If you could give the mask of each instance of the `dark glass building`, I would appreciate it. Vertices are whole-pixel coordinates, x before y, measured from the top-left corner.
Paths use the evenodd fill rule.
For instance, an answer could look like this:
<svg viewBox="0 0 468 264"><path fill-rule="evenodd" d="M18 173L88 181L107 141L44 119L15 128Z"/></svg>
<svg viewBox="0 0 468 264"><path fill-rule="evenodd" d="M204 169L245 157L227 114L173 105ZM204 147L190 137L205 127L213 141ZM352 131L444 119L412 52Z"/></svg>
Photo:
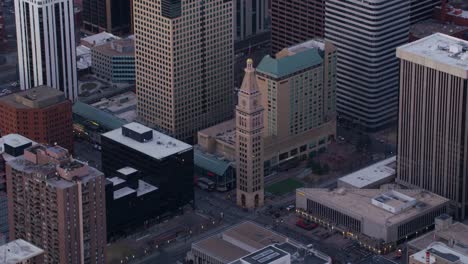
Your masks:
<svg viewBox="0 0 468 264"><path fill-rule="evenodd" d="M121 229L127 229L145 224L149 221L156 220L164 215L180 211L183 206L193 203L194 198L193 183L193 149L190 145L137 123L129 123L120 128L107 132L101 136L102 155L102 168L109 181L106 188L108 217L109 221L108 226L109 233Z"/></svg>
<svg viewBox="0 0 468 264"><path fill-rule="evenodd" d="M85 31L92 33L97 33L104 31L117 35L124 35L133 32L132 25L132 1L126 0L83 0L82 22L82 26Z"/></svg>

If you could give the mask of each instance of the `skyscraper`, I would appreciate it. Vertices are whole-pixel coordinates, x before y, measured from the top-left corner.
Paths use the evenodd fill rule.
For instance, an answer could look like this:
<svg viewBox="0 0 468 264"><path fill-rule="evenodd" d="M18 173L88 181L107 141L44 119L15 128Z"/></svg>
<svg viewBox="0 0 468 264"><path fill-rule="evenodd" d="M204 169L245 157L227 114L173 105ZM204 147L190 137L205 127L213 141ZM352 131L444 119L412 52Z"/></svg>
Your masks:
<svg viewBox="0 0 468 264"><path fill-rule="evenodd" d="M344 0L326 0L325 38L333 43L338 48L337 81L337 107L340 114L357 123L367 129L374 130L396 121L398 109L398 61L395 57L395 48L408 42L410 3L406 0L374 0L366 1Z"/></svg>
<svg viewBox="0 0 468 264"><path fill-rule="evenodd" d="M120 35L132 32L132 23L131 18L132 4L132 0L82 0L83 11L82 12L83 28L86 32L97 33L104 31L114 34Z"/></svg>
<svg viewBox="0 0 468 264"><path fill-rule="evenodd" d="M434 7L441 4L441 0L411 0L410 9L410 15L411 13L410 21L411 25L427 19L431 18L434 12Z"/></svg>
<svg viewBox="0 0 468 264"><path fill-rule="evenodd" d="M466 218L467 213L468 189L467 185L468 175L468 131L467 127L468 107L467 101L468 91L468 42L438 33L397 48L397 56L400 60L400 86L397 173L397 182L409 187L426 189L450 199L452 210L457 218L462 219Z"/></svg>
<svg viewBox="0 0 468 264"><path fill-rule="evenodd" d="M86 263L105 263L106 232L105 177L101 172L85 164L73 159L66 150L58 146L48 147L41 145L35 145L24 150L24 155L8 162L6 167L8 200L9 234L11 240L18 239L23 239L45 250L44 264L61 263L73 264Z"/></svg>
<svg viewBox="0 0 468 264"><path fill-rule="evenodd" d="M269 14L268 9L268 0L233 0L234 8L233 7L234 15L234 37L236 41L244 40L257 34L266 31L269 27L269 23L268 18Z"/></svg>
<svg viewBox="0 0 468 264"><path fill-rule="evenodd" d="M67 98L73 101L77 98L78 94L76 62L73 1L71 0L55 0L45 1L19 0L14 2L15 8L18 54L19 73L21 89L23 90L42 85L47 85L64 92Z"/></svg>
<svg viewBox="0 0 468 264"><path fill-rule="evenodd" d="M159 130L184 141L191 142L198 130L218 123L233 116L233 37L232 2L223 0L189 1L183 1L163 0L156 2L145 0L135 0L134 7L136 79L136 86L138 101L137 109L139 117L145 122L154 126Z"/></svg>
<svg viewBox="0 0 468 264"><path fill-rule="evenodd" d="M272 49L271 54L274 55L285 47L292 46L314 38L323 38L325 31L325 0L293 0L289 1L279 0L272 0L271 9L271 19L272 23L271 27L272 41Z"/></svg>
<svg viewBox="0 0 468 264"><path fill-rule="evenodd" d="M262 137L263 121L263 107L261 104L261 97L257 83L255 72L253 65L253 60L248 59L243 82L239 92L239 103L236 107L236 158L237 180L237 204L242 207L251 208L255 208L263 206L264 200L263 145Z"/></svg>

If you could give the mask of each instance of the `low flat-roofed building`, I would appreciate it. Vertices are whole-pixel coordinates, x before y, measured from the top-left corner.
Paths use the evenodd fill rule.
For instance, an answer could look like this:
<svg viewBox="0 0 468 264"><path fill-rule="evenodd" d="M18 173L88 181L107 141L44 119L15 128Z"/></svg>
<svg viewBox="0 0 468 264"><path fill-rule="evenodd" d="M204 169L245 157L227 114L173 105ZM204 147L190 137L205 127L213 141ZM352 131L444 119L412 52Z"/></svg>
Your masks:
<svg viewBox="0 0 468 264"><path fill-rule="evenodd" d="M435 225L434 230L410 241L407 244L407 248L409 255L414 254L424 249L429 247L433 242L440 242L453 249L457 251L464 252L468 247L468 225L460 222L454 222L452 217L446 214L444 214L439 216L434 219L434 223Z"/></svg>
<svg viewBox="0 0 468 264"><path fill-rule="evenodd" d="M437 216L446 213L449 200L438 195L422 190L410 190L406 189L394 190L366 189L351 189L339 188L334 190L324 189L301 188L296 190L296 210L299 216L337 230L343 232L343 234L357 240L366 247L378 253L384 253L389 251L397 244L418 233L425 231L434 224L433 219Z"/></svg>
<svg viewBox="0 0 468 264"><path fill-rule="evenodd" d="M235 187L236 183L236 171L234 166L234 162L228 160L222 156L207 153L198 148L194 148L194 166L195 176L196 180L203 177L213 181L215 185L216 190L221 191L226 191L230 190Z"/></svg>
<svg viewBox="0 0 468 264"><path fill-rule="evenodd" d="M188 254L188 258L193 260L195 264L209 263L214 264L248 264L253 263L257 264L261 258L264 264L285 263L324 264L331 263L331 258L322 253L315 250L309 250L308 258L304 258L306 251L305 247L297 243L282 235L276 233L250 221L246 221L228 229L221 233L212 236L192 244L192 249ZM295 252L303 253L303 259L310 260L310 262L293 262L297 259L291 257ZM286 255L289 262L278 262L278 260L282 260ZM274 253L279 251L279 255Z"/></svg>
<svg viewBox="0 0 468 264"><path fill-rule="evenodd" d="M332 259L328 256L324 254L313 249L307 249L303 246L288 242L286 242L279 244L273 244L256 251L248 255L228 264L332 264Z"/></svg>
<svg viewBox="0 0 468 264"><path fill-rule="evenodd" d="M221 233L212 236L200 241L193 243L191 251L188 255L193 257L194 264L206 263L202 261L209 261L214 264L224 264L229 263L274 243L282 243L288 241L287 237L283 236L252 222L246 221L228 229Z"/></svg>
<svg viewBox="0 0 468 264"><path fill-rule="evenodd" d="M136 106L137 102L136 95L134 92L129 91L109 98L103 98L99 101L90 105L99 109L110 113L118 118L123 119L129 122L135 121L137 117L136 110Z"/></svg>
<svg viewBox="0 0 468 264"><path fill-rule="evenodd" d="M370 188L379 188L383 184L389 183L394 181L396 173L395 174L396 164L396 155L387 159L378 162L362 169L342 177L338 179L338 187L353 188L361 189Z"/></svg>
<svg viewBox="0 0 468 264"><path fill-rule="evenodd" d="M42 264L44 260L44 251L38 247L22 239L17 239L10 242L0 247L0 263L5 264L21 264L25 263L34 264Z"/></svg>
<svg viewBox="0 0 468 264"><path fill-rule="evenodd" d="M461 264L468 263L468 252L466 249L463 251L458 251L452 248L441 242L433 242L426 248L410 256L408 262L410 264ZM429 257L429 263L427 261Z"/></svg>

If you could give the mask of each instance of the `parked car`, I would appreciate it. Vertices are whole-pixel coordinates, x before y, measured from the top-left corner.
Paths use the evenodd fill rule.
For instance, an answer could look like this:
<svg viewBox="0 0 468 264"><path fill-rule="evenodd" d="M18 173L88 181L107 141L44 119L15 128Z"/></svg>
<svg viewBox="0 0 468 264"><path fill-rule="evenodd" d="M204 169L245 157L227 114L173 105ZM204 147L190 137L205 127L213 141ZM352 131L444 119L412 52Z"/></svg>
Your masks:
<svg viewBox="0 0 468 264"><path fill-rule="evenodd" d="M290 205L286 207L286 210L289 211L293 211L295 209L295 205Z"/></svg>

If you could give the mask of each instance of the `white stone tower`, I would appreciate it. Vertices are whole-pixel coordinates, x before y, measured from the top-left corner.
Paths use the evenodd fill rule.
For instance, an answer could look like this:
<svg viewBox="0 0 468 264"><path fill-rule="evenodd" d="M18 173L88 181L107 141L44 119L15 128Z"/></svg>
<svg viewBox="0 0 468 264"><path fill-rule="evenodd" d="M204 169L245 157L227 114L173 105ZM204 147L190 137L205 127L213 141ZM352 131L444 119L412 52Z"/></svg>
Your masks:
<svg viewBox="0 0 468 264"><path fill-rule="evenodd" d="M241 88L238 95L239 102L236 108L236 153L237 175L237 205L246 208L257 208L263 206L264 200L264 184L263 161L263 144L262 140L263 118L263 107L260 102L261 97L256 80L255 70L253 67L253 60L248 58L245 74Z"/></svg>

